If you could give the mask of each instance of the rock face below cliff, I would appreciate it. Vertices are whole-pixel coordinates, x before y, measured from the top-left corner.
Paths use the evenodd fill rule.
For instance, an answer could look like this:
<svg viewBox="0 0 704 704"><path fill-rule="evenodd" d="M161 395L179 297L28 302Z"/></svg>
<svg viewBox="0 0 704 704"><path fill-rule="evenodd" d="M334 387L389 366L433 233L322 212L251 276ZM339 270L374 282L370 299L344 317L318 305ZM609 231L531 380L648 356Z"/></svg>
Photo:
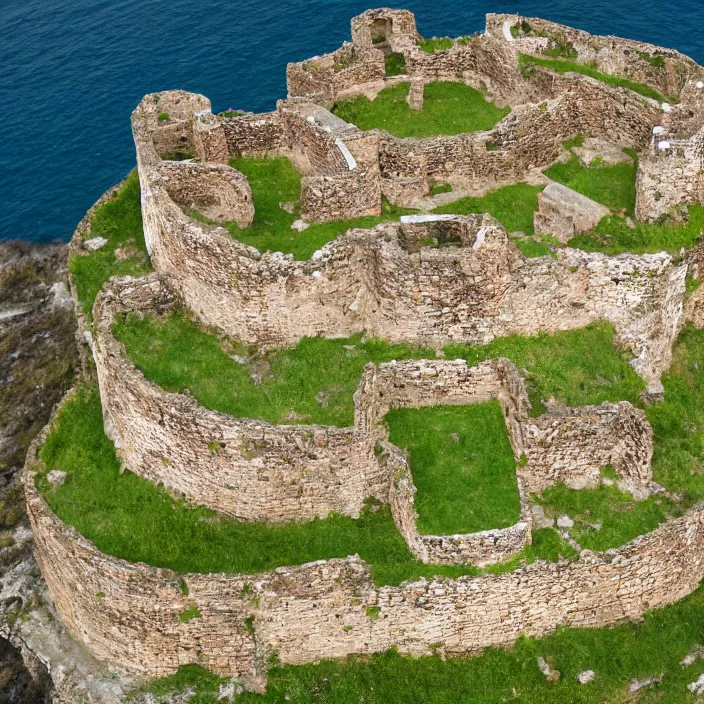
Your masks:
<svg viewBox="0 0 704 704"><path fill-rule="evenodd" d="M67 287L67 246L62 244L38 246L20 242L0 243L0 704L51 702L51 680L45 666L27 650L25 629L32 620L31 613L41 602L42 582L31 552L31 532L28 527L19 475L29 443L48 420L52 408L71 384L78 361L73 303Z"/></svg>

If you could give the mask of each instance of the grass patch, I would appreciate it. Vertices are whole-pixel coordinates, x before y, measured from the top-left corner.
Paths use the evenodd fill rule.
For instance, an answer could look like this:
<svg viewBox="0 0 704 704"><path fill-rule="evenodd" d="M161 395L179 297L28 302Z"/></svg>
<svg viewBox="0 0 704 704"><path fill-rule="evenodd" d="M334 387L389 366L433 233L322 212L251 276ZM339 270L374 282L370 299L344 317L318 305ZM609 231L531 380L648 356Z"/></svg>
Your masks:
<svg viewBox="0 0 704 704"><path fill-rule="evenodd" d="M519 521L520 503L516 478L516 466L500 404L496 399L489 402L463 406L441 406L416 409L404 408L391 410L386 416L391 442L409 451L411 472L416 489L415 508L419 515L417 525L419 533L429 535L450 535L507 527Z"/></svg>
<svg viewBox="0 0 704 704"><path fill-rule="evenodd" d="M448 192L452 192L453 188L451 184L441 181L437 181L433 179L430 183L430 195L432 196Z"/></svg>
<svg viewBox="0 0 704 704"><path fill-rule="evenodd" d="M481 92L458 82L430 82L424 87L424 102L422 111L412 110L406 101L410 84L403 83L383 89L372 102L365 95L336 103L331 110L340 118L364 130L381 128L398 137L423 137L439 135L453 135L491 129L510 112L510 108L499 108L485 99Z"/></svg>
<svg viewBox="0 0 704 704"><path fill-rule="evenodd" d="M183 392L186 388L205 407L239 417L257 418L274 423L306 422L343 427L353 425L353 397L365 363L418 358L434 358L434 351L427 348L387 343L374 338L363 342L360 334L347 339L304 338L295 346L252 357L244 365L228 356L234 351L225 339L204 331L183 313L175 313L161 321L149 316L131 315L114 326L114 335L125 344L128 354L146 377L168 391Z"/></svg>
<svg viewBox="0 0 704 704"><path fill-rule="evenodd" d="M490 191L481 197L466 197L445 205L433 209L432 213L447 213L464 215L475 213L489 213L499 221L509 232L520 231L530 235L534 234L533 221L533 214L538 208L537 194L543 190L544 186L530 186L524 182Z"/></svg>
<svg viewBox="0 0 704 704"><path fill-rule="evenodd" d="M433 38L427 38L419 40L417 42L418 47L423 51L427 53L432 54L440 50L452 49L454 43L452 39L448 37L438 38Z"/></svg>
<svg viewBox="0 0 704 704"><path fill-rule="evenodd" d="M534 258L544 256L549 256L553 255L550 244L544 241L531 238L514 240L514 243L524 256L528 258Z"/></svg>
<svg viewBox="0 0 704 704"><path fill-rule="evenodd" d="M586 167L582 166L577 155L573 154L569 161L555 164L544 171L546 176L589 198L610 208L615 212L632 216L635 208L635 184L637 165L637 158L630 163L624 162L607 166L596 164Z"/></svg>
<svg viewBox="0 0 704 704"><path fill-rule="evenodd" d="M686 223L671 225L636 221L633 228L629 227L624 218L614 216L602 219L593 231L576 236L569 241L567 245L590 252L597 251L613 255L625 252L640 253L659 252L665 250L675 254L683 247L688 249L698 243L704 230L704 205L688 205L689 219Z"/></svg>
<svg viewBox="0 0 704 704"><path fill-rule="evenodd" d="M197 158L197 154L193 148L186 146L176 147L163 153L160 155L163 160L176 161L184 161Z"/></svg>
<svg viewBox="0 0 704 704"><path fill-rule="evenodd" d="M151 270L144 240L140 200L140 187L137 171L133 170L127 178L123 186L112 200L97 208L91 223L89 237L102 237L108 240L107 244L97 251L84 255L72 255L69 262L69 269L79 298L89 322L95 298L106 281L112 276L141 275ZM115 253L119 247L123 253L119 260Z"/></svg>
<svg viewBox="0 0 704 704"><path fill-rule="evenodd" d="M405 75L407 72L405 58L402 53L391 53L385 57L385 64L386 76L389 77L400 75Z"/></svg>
<svg viewBox="0 0 704 704"><path fill-rule="evenodd" d="M665 60L664 56L660 55L655 55L649 54L645 52L636 52L639 57L644 60L648 61L652 67L660 69L665 67Z"/></svg>
<svg viewBox="0 0 704 704"><path fill-rule="evenodd" d="M234 223L229 223L225 226L234 238L263 252L278 251L293 255L298 260L308 260L313 253L351 228L370 228L384 221L397 220L401 215L417 211L384 204L382 217L364 217L347 220L313 224L302 232L293 231L290 226L296 220L301 189L301 177L286 157L269 159L237 158L230 161L230 165L246 176L252 190L255 213L253 223L249 228L241 229ZM293 213L288 212L281 207L281 203L289 203Z"/></svg>
<svg viewBox="0 0 704 704"><path fill-rule="evenodd" d="M647 407L646 412L654 432L653 476L655 480L671 491L682 493L684 506L688 506L704 498L704 331L688 326L683 330L674 346L672 367L661 379L665 389L664 402Z"/></svg>
<svg viewBox="0 0 704 704"><path fill-rule="evenodd" d="M147 378L168 391L181 392L187 389L205 407L239 417L252 417L276 423L306 422L346 427L353 423L352 397L366 363L408 359L434 358L434 351L427 348L387 343L374 339L363 341L360 335L345 339L305 338L295 346L250 357L245 364L236 361L228 355L243 352L226 339L204 331L183 313L175 313L162 320L132 315L116 322L113 331L117 339L123 342L130 357ZM554 396L571 407L625 399L635 403L645 384L628 363L628 357L614 346L613 328L604 324L594 324L582 329L532 337L512 336L498 339L484 346L449 345L445 348L448 358L465 358L471 367L484 360L506 357L514 361L526 378L534 413L543 413L541 400Z"/></svg>
<svg viewBox="0 0 704 704"><path fill-rule="evenodd" d="M538 639L521 637L512 649L488 648L480 656L445 659L439 655L418 658L402 655L393 650L369 656L352 656L342 659L331 659L308 665L278 665L269 670L267 694L242 693L236 699L244 704L283 702L298 704L319 701L329 704L388 704L461 702L465 704L496 704L515 701L520 704L602 704L606 702L635 701L627 690L631 680L662 676L662 681L640 691L638 702L692 703L697 699L687 691L687 685L695 681L704 670L702 660L683 668L679 663L696 646L704 642L704 588L700 587L695 593L673 605L647 613L642 623L629 622L606 628L560 628L554 634ZM189 687L198 693L191 703L216 704L220 683L226 681L194 665L180 667L178 674L155 681L148 688L155 694L166 695ZM540 655L562 674L558 681L549 683L536 666ZM578 684L577 674L588 669L594 670L598 677L587 685Z"/></svg>
<svg viewBox="0 0 704 704"><path fill-rule="evenodd" d="M437 575L455 576L479 573L476 568L425 565L414 558L394 525L388 505L376 511L365 509L359 519L337 516L302 523L280 524L244 523L220 517L206 508L190 506L174 499L162 488L127 471L120 475L120 464L111 441L104 435L99 395L96 388L82 387L61 411L40 455L50 469L61 468L69 473L65 484L50 490L44 478L38 476L38 485L55 513L107 553L134 562L142 561L155 566L172 569L179 573L196 572L255 573L286 565L294 565L322 559L358 554L372 565L373 578L379 584L397 584L406 579Z"/></svg>
<svg viewBox="0 0 704 704"><path fill-rule="evenodd" d="M643 534L650 532L666 519L681 513L677 506L670 500L664 497L653 496L644 501L635 501L631 495L613 486L600 485L594 489L575 490L567 488L563 483L543 490L540 502L544 507L547 516L569 515L576 523L567 531L583 548L597 551L601 551L620 546Z"/></svg>
<svg viewBox="0 0 704 704"><path fill-rule="evenodd" d="M549 528L543 529L533 529L532 534L532 544L526 546L514 557L504 562L486 567L484 571L489 574L501 574L512 571L523 565L530 564L540 559L555 563L561 559L574 560L578 558L578 553L555 529Z"/></svg>
<svg viewBox="0 0 704 704"><path fill-rule="evenodd" d="M579 406L624 400L638 403L638 395L646 386L628 363L629 357L615 347L613 327L599 323L576 330L556 333L552 335L543 333L533 337L511 336L497 339L485 346L447 345L444 351L449 359L464 358L471 367L484 360L505 357L511 359L525 377L534 416L545 411L542 401L552 396L569 406Z"/></svg>
<svg viewBox="0 0 704 704"><path fill-rule="evenodd" d="M654 99L660 102L665 102L665 98L656 90L644 84L636 83L621 77L603 73L592 67L572 61L556 58L548 59L520 54L519 59L519 65L524 72L534 65L550 68L560 74L571 72L582 74L601 81L611 86L627 88L645 97Z"/></svg>

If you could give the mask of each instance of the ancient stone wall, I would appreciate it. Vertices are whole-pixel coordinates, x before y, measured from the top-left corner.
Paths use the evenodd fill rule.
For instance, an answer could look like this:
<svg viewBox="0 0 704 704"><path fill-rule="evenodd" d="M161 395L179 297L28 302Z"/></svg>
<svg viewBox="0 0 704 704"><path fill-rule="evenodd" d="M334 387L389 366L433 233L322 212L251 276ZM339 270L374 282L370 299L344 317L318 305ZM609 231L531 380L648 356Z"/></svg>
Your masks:
<svg viewBox="0 0 704 704"><path fill-rule="evenodd" d="M386 133L380 135L379 158L384 195L392 202L410 205L419 196L427 194L429 178L444 180L464 188L485 190L524 179L534 169L547 167L559 156L562 143L578 134L595 137L606 137L626 146L638 149L648 145L653 125L658 121L658 111L639 96L625 89L614 89L588 77L574 76L555 97L542 102L518 106L492 130L449 136L400 139Z"/></svg>
<svg viewBox="0 0 704 704"><path fill-rule="evenodd" d="M704 204L704 128L698 133L686 139L679 139L664 131L653 136L651 149L643 153L639 159L636 183L636 217L641 220L653 221L667 214L676 206L691 204Z"/></svg>
<svg viewBox="0 0 704 704"><path fill-rule="evenodd" d="M387 8L365 10L365 12L351 19L351 29L352 41L355 47L366 48L377 46L387 46L394 52L401 52L406 48L414 45L420 37L418 33L414 14L406 10L398 10Z"/></svg>
<svg viewBox="0 0 704 704"><path fill-rule="evenodd" d="M192 397L166 392L147 381L125 354L124 346L112 337L112 327L117 315L131 313L160 315L174 308L175 300L155 274L139 279L114 280L99 294L94 310L94 353L107 429L125 465L132 471L191 500L227 515L250 521L288 521L326 517L332 511L357 517L367 496L388 500L388 480L385 470L375 461L373 441L349 428L308 425L277 425L253 419L240 419L199 406Z"/></svg>
<svg viewBox="0 0 704 704"><path fill-rule="evenodd" d="M529 493L538 493L548 486L561 482L574 489L595 488L601 479L600 470L610 465L620 477L619 486L640 499L647 497L652 476L653 433L643 411L626 402L576 408L557 408L539 417L524 417L521 424L523 449L525 461L518 471Z"/></svg>
<svg viewBox="0 0 704 704"><path fill-rule="evenodd" d="M287 64L287 86L289 96L307 98L327 108L331 108L337 99L355 94L362 90L371 90L376 93L384 86L385 72L385 57L383 52L373 46L365 47L345 43L341 48L332 53L301 62Z"/></svg>
<svg viewBox="0 0 704 704"><path fill-rule="evenodd" d="M225 230L189 219L169 196L158 173L160 161L152 143L149 122L150 110L136 109L133 124L140 173L145 240L155 269L201 322L247 342L269 347L292 343L307 335L345 336L365 330L389 340L441 344L451 341L484 342L501 335L576 328L601 319L615 324L620 340L639 356L636 368L654 386L669 363L669 348L680 323L686 265L676 272L668 255L607 257L564 249L553 258L525 259L509 241L503 228L486 215L435 219L461 222L468 233L455 247L424 247L412 253L404 248L403 224L382 225L372 230L353 230L325 246L308 261L296 263L290 255L262 254L232 239ZM423 223L432 242L439 224ZM668 306L669 319L662 316L664 306ZM151 109L151 97L144 100Z"/></svg>
<svg viewBox="0 0 704 704"><path fill-rule="evenodd" d="M194 209L206 217L219 222L235 221L239 227L245 228L252 224L254 213L251 189L247 180L241 173L224 164L214 163L198 163L163 161L159 166L159 175L168 194L174 202L186 209Z"/></svg>
<svg viewBox="0 0 704 704"><path fill-rule="evenodd" d="M218 120L222 126L226 139L229 155L235 157L265 157L275 155L281 150L284 139L284 131L278 112L258 114L246 113L240 115L219 116Z"/></svg>
<svg viewBox="0 0 704 704"><path fill-rule="evenodd" d="M704 70L690 58L674 50L641 42L609 36L596 36L583 31L538 18L504 14L488 14L486 20L486 32L495 38L503 41L517 51L535 55L544 54L546 50L564 47L563 51L570 50L574 54L572 60L594 66L603 73L625 77L634 82L650 85L666 97L678 98L684 86L691 77L703 75ZM514 25L518 31L518 37L512 37L510 30ZM522 28L524 21L531 30L526 33Z"/></svg>
<svg viewBox="0 0 704 704"><path fill-rule="evenodd" d="M25 484L37 558L57 608L70 632L98 658L153 677L174 673L180 664L195 662L220 674L238 676L251 687L263 686L263 664L270 653L276 652L281 662L300 664L322 659L380 652L392 647L414 655L476 653L489 646L511 646L520 635L541 636L560 626L604 627L626 619L639 619L645 611L666 605L691 593L704 577L704 509L699 506L622 547L602 555L584 551L577 562L537 563L500 575L408 582L398 586L376 587L370 580L368 566L356 557L331 560L254 575L178 574L109 557L57 518L34 487L34 467L39 463L34 446L25 471ZM188 620L179 617L189 610L198 615Z"/></svg>

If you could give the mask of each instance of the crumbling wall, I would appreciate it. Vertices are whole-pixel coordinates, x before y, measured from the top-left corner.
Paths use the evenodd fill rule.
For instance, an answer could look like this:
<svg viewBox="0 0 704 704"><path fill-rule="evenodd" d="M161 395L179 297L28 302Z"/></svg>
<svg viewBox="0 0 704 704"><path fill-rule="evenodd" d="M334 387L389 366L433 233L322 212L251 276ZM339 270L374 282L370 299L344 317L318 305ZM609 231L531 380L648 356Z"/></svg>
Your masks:
<svg viewBox="0 0 704 704"><path fill-rule="evenodd" d="M368 654L396 647L401 652L416 655L477 653L488 646L510 647L520 635L541 636L560 626L601 627L642 617L644 612L671 603L694 591L704 576L704 509L699 506L622 547L602 555L584 551L577 562L548 563L541 561L501 575L407 582L399 586L376 587L370 580L368 566L357 557L329 560L252 575L178 574L109 557L57 518L33 485L37 444L25 468L25 484L37 558L57 609L71 634L99 658L151 677L174 673L179 665L194 661L220 674L244 678L249 687L264 686L262 664L273 651L283 663L300 664L352 654ZM178 616L195 606L198 616L184 622Z"/></svg>
<svg viewBox="0 0 704 704"><path fill-rule="evenodd" d="M409 46L413 46L420 37L417 31L415 17L411 11L386 8L368 10L361 14L352 18L351 23L351 29L352 41L355 47L366 48L377 46L387 46L392 52L400 52Z"/></svg>
<svg viewBox="0 0 704 704"><path fill-rule="evenodd" d="M691 204L704 204L704 128L691 138L679 139L663 131L653 137L651 149L643 153L639 159L636 183L636 217L641 220L653 221L668 214L675 206Z"/></svg>
<svg viewBox="0 0 704 704"><path fill-rule="evenodd" d="M557 408L537 418L527 417L522 420L522 438L525 461L519 471L529 493L538 493L548 486L561 482L574 489L595 488L601 479L600 470L607 466L612 466L621 479L620 486L638 498L647 497L652 476L653 433L643 411L626 402L576 408Z"/></svg>
<svg viewBox="0 0 704 704"><path fill-rule="evenodd" d="M634 82L649 85L666 97L678 98L688 79L693 75L702 76L702 68L690 58L674 50L637 41L608 36L592 35L584 31L538 18L506 14L488 14L486 18L486 32L496 39L503 40L515 50L528 54L541 55L549 48L564 47L563 51L573 52L572 60L585 64L593 65L603 73L625 77ZM518 37L512 37L509 30L513 25L518 29ZM530 28L528 34L522 30L524 21Z"/></svg>
<svg viewBox="0 0 704 704"><path fill-rule="evenodd" d="M371 90L376 93L383 87L385 75L385 57L382 51L372 46L356 46L346 42L341 48L332 53L301 62L288 64L286 73L288 94L292 97L304 97L330 109L337 99L364 90Z"/></svg>
<svg viewBox="0 0 704 704"><path fill-rule="evenodd" d="M518 106L491 130L457 135L401 139L385 133L380 136L379 156L383 194L393 202L409 205L417 197L427 194L429 178L447 181L464 188L485 190L524 179L534 169L547 167L559 157L563 142L579 134L612 139L625 146L640 149L649 143L653 125L658 121L659 111L643 98L625 89L616 89L590 78L575 75L554 98Z"/></svg>
<svg viewBox="0 0 704 704"><path fill-rule="evenodd" d="M218 117L226 138L229 155L235 157L265 157L275 155L281 150L284 139L284 129L278 112L260 114L244 113L240 115L227 115Z"/></svg>
<svg viewBox="0 0 704 704"><path fill-rule="evenodd" d="M294 343L304 336L342 337L365 330L389 340L441 345L451 341L482 343L498 336L570 329L603 319L614 324L620 340L639 356L635 368L656 388L659 376L669 363L669 349L680 321L686 267L676 270L669 255L607 257L564 249L553 258L525 259L508 240L505 230L489 216L422 217L431 243L435 237L433 220L465 223L469 233L457 246L423 247L412 253L403 247L403 224L384 224L372 230L353 230L322 248L308 261L296 263L290 255L263 254L232 239L225 230L191 220L171 200L159 176L159 159L152 144L149 119L152 100L149 96L132 116L140 175L145 238L154 268L200 321L246 342L271 347ZM314 126L306 119L292 122Z"/></svg>
<svg viewBox="0 0 704 704"><path fill-rule="evenodd" d="M241 173L226 165L215 163L164 162L159 165L158 172L168 194L174 202L186 209L194 209L213 220L220 222L235 221L240 228L250 227L254 216L254 208L251 189L247 180Z"/></svg>
<svg viewBox="0 0 704 704"><path fill-rule="evenodd" d="M118 314L162 314L174 308L175 299L155 274L139 279L113 280L99 295L94 310L95 343L94 352L107 430L115 442L120 457L131 471L182 495L190 501L240 519L252 521L288 521L325 517L332 511L357 517L366 498L373 495L386 502L388 494L388 478L374 456L373 442L353 429L311 425L277 425L254 419L240 419L199 406L191 396L166 392L146 380L126 355L123 345L112 336L112 326Z"/></svg>

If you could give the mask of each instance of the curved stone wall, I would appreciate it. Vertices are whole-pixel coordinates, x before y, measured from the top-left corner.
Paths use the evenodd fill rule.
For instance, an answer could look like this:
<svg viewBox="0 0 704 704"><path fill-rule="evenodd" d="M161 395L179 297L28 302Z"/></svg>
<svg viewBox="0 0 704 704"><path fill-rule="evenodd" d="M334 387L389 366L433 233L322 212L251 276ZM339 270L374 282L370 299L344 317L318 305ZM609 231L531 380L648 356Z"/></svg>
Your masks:
<svg viewBox="0 0 704 704"><path fill-rule="evenodd" d="M669 350L681 322L686 264L676 268L668 255L606 257L567 249L558 252L556 262L549 258L525 259L508 241L504 230L489 217L436 218L442 226L427 218L423 224L431 240L440 226L450 231L445 237L459 238L459 247L408 252L403 245L409 225L384 225L370 231L352 231L323 247L310 261L298 262L283 254L263 254L234 240L224 229L209 226L187 217L169 196L152 139L154 106L148 97L132 116L140 176L145 239L154 268L164 276L175 293L201 321L247 343L268 347L292 343L307 335L345 336L365 330L389 340L441 344L451 341L486 342L498 335L569 329L600 319L614 323L621 341L640 357L634 366L656 391L660 374L669 364ZM187 99L200 108L198 95ZM359 150L370 148L363 139Z"/></svg>
<svg viewBox="0 0 704 704"><path fill-rule="evenodd" d="M595 66L601 72L625 77L634 82L650 85L665 96L678 97L691 76L704 76L704 69L689 57L671 49L637 41L609 36L592 35L587 32L538 18L506 14L488 14L486 18L486 32L518 51L528 54L541 55L550 47L555 48L556 43L574 52L574 61ZM520 29L524 21L532 30L527 34ZM516 26L519 30L517 38L511 35L510 28ZM661 66L652 60L658 58L662 60Z"/></svg>
<svg viewBox="0 0 704 704"><path fill-rule="evenodd" d="M281 662L299 664L332 657L379 652L392 647L415 655L476 653L489 646L511 646L520 635L541 636L561 625L599 627L641 617L645 611L671 603L693 591L704 576L704 509L700 505L619 549L598 555L585 550L577 562L537 563L500 575L408 582L398 586L376 587L370 580L368 566L356 557L318 562L255 575L179 574L109 557L58 519L35 488L34 473L42 465L36 453L44 433L31 448L25 471L25 488L37 559L57 608L70 632L97 657L145 675L158 676L174 673L179 665L195 661L216 672L244 679L250 687L262 687L267 656L276 651ZM179 615L196 607L198 616L184 622ZM374 606L376 618L370 617L366 608Z"/></svg>
<svg viewBox="0 0 704 704"><path fill-rule="evenodd" d="M253 419L240 419L200 407L192 397L166 392L146 380L125 354L124 346L112 337L112 325L118 313L162 314L174 308L176 301L155 274L139 279L114 279L100 292L94 308L94 353L107 429L127 467L155 483L160 483L190 500L236 518L252 521L290 521L326 517L331 511L358 517L365 499L371 496L388 501L388 479L376 460L372 440L353 429L311 425L277 425Z"/></svg>

